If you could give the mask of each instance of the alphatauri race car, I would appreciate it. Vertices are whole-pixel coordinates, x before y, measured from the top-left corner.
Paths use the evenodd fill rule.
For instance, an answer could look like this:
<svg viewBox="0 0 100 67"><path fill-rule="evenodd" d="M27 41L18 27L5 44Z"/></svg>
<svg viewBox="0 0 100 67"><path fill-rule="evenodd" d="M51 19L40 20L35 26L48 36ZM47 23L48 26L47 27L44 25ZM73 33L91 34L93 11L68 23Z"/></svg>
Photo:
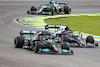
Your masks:
<svg viewBox="0 0 100 67"><path fill-rule="evenodd" d="M83 39L82 37L82 33L81 36L74 34L73 33L74 31L73 30L69 30L69 27L68 26L58 25L46 25L45 28L45 30L51 31L48 29L52 28L56 28L54 32L53 31L53 36L57 37L58 36L61 34L62 35L64 35L63 39L67 41L68 43L69 41L70 46L74 46L83 47L97 47L98 46L98 42L97 44L96 42L93 37L94 36L87 36L86 39Z"/></svg>
<svg viewBox="0 0 100 67"><path fill-rule="evenodd" d="M27 46L28 49L32 50L36 53L46 53L61 54L73 54L73 50L70 49L70 45L69 42L68 42L63 38L67 35L64 35L56 37L53 36L52 33L51 33L47 31L25 31L21 30L20 32L20 36L19 37L15 37L14 42L14 46L17 48L25 48Z"/></svg>
<svg viewBox="0 0 100 67"><path fill-rule="evenodd" d="M68 2L66 1L67 2L61 1L50 1L48 4L42 5L38 8L37 8L34 6L33 5L29 11L27 11L27 13L32 14L43 14L52 15L59 14L63 12L65 14L70 14L71 10L71 8L72 7L68 6Z"/></svg>

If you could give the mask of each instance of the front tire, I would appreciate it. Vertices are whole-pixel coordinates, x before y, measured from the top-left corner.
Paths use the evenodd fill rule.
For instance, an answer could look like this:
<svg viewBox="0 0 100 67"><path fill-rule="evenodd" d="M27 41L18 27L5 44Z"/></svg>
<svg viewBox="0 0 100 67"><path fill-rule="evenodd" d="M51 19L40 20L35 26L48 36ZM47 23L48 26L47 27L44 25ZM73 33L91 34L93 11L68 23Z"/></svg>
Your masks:
<svg viewBox="0 0 100 67"><path fill-rule="evenodd" d="M16 37L14 40L14 44L15 48L22 48L24 44L24 38L22 37Z"/></svg>
<svg viewBox="0 0 100 67"><path fill-rule="evenodd" d="M38 53L39 49L40 47L41 49L41 42L39 41L35 41L35 48L34 52L37 53Z"/></svg>
<svg viewBox="0 0 100 67"><path fill-rule="evenodd" d="M64 35L62 35L62 41L65 42L69 42L70 40L68 36Z"/></svg>
<svg viewBox="0 0 100 67"><path fill-rule="evenodd" d="M30 10L32 11L36 11L36 7L34 6L32 6Z"/></svg>

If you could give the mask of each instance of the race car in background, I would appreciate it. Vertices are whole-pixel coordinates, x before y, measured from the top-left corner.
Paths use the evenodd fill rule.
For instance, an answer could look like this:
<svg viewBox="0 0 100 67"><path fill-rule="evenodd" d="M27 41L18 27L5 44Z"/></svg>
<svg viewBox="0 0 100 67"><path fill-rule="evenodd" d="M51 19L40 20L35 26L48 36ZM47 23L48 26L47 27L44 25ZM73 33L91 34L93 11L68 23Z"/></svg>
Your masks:
<svg viewBox="0 0 100 67"><path fill-rule="evenodd" d="M68 2L66 1L67 2L63 1L50 1L48 4L42 5L38 8L37 8L34 6L33 5L29 11L27 11L27 13L32 14L43 14L52 15L59 14L63 12L65 14L70 14L71 12L71 8L72 7L68 6Z"/></svg>
<svg viewBox="0 0 100 67"><path fill-rule="evenodd" d="M24 48L26 45L28 49L32 50L36 53L46 53L61 54L73 54L73 50L70 49L70 47L69 42L68 42L61 37L57 36L59 37L53 37L52 33L51 33L47 31L22 31L21 29L20 34L20 36L16 37L15 36L14 42L14 46L17 48ZM29 38L28 36L29 34ZM64 34L63 36L65 36Z"/></svg>

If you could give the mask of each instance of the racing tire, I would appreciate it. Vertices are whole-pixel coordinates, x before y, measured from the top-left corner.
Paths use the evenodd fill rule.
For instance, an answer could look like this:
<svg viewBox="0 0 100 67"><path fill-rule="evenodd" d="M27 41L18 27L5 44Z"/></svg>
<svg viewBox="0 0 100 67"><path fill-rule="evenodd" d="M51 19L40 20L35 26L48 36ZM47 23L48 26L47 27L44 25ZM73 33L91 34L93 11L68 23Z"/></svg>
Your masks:
<svg viewBox="0 0 100 67"><path fill-rule="evenodd" d="M63 42L62 49L70 50L70 46L69 42Z"/></svg>
<svg viewBox="0 0 100 67"><path fill-rule="evenodd" d="M15 48L22 48L24 44L24 38L22 37L16 37L14 40L14 44Z"/></svg>
<svg viewBox="0 0 100 67"><path fill-rule="evenodd" d="M93 36L88 36L86 39L86 43L90 43L94 44L94 40Z"/></svg>
<svg viewBox="0 0 100 67"><path fill-rule="evenodd" d="M69 6L64 6L64 13L66 14L70 14L71 10L71 7Z"/></svg>
<svg viewBox="0 0 100 67"><path fill-rule="evenodd" d="M36 11L36 7L34 6L32 6L30 10L32 11Z"/></svg>
<svg viewBox="0 0 100 67"><path fill-rule="evenodd" d="M50 10L51 14L51 15L55 15L55 8L53 7L52 6Z"/></svg>
<svg viewBox="0 0 100 67"><path fill-rule="evenodd" d="M43 47L41 46L41 42L39 41L35 41L35 48L34 52L37 53L38 53L39 49L39 48Z"/></svg>
<svg viewBox="0 0 100 67"><path fill-rule="evenodd" d="M62 36L62 41L65 42L69 42L71 40L67 37L69 36L63 35Z"/></svg>

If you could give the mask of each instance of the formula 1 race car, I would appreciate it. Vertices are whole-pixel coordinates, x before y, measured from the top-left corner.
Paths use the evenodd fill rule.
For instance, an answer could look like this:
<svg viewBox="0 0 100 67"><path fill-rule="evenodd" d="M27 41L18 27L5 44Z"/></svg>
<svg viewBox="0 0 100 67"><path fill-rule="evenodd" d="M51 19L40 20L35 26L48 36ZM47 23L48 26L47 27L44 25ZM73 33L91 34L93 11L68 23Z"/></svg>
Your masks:
<svg viewBox="0 0 100 67"><path fill-rule="evenodd" d="M53 37L51 33L47 31L20 31L20 36L15 38L14 41L14 46L17 48L22 48L23 47L24 49L24 46L27 46L28 49L33 50L34 50L35 53L47 53L62 54L73 54L73 50L70 49L70 47L69 42L68 42L61 37ZM28 34L29 36L30 37L27 36ZM64 34L63 36L65 36Z"/></svg>
<svg viewBox="0 0 100 67"><path fill-rule="evenodd" d="M62 25L47 25L45 26L45 30L51 31L49 29L51 28L57 28L55 29L55 32L53 32L53 34L55 37L59 36L60 34L63 34L64 36L63 39L66 40L67 42L69 42L70 46L78 46L78 47L82 47L83 45L84 47L95 47L95 46L98 46L98 43L96 43L94 39L93 36L87 36L86 39L83 39L81 36L72 33L75 32L73 30L69 30L69 27L68 26L62 26ZM66 35L66 36L65 36Z"/></svg>
<svg viewBox="0 0 100 67"><path fill-rule="evenodd" d="M68 2L66 1L67 2L58 1L54 2L56 1L50 1L50 3L43 5L42 5L38 8L37 8L34 6L33 5L29 11L27 11L27 13L34 14L43 14L52 15L59 14L63 12L65 14L70 14L71 10L71 8L72 7L68 6Z"/></svg>

